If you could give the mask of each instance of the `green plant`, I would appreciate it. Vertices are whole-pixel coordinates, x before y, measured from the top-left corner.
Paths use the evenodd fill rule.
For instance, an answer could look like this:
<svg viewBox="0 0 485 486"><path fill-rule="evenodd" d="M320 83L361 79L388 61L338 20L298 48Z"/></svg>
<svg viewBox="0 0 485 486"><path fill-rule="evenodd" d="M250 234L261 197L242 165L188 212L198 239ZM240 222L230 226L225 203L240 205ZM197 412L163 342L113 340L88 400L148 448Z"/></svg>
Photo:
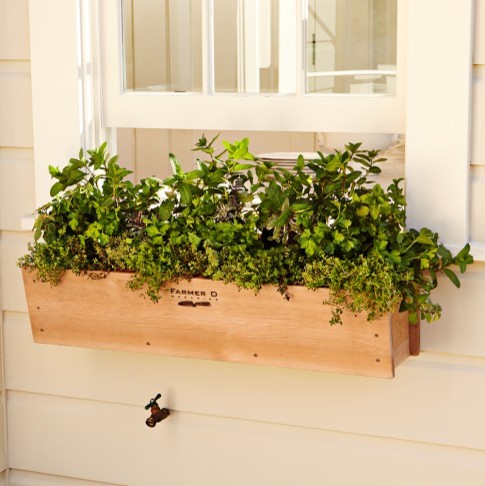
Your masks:
<svg viewBox="0 0 485 486"><path fill-rule="evenodd" d="M369 182L369 175L380 173L378 151L362 151L359 144L347 144L346 150L307 161L300 155L292 172L255 158L248 150L248 138L233 143L223 142L224 151L216 155L213 142L202 136L195 149L206 155L195 170L184 172L176 157L170 153L173 175L164 180L148 178L135 185L125 178L131 173L118 165L117 158L107 155L106 144L70 160L63 169L48 168L55 182L51 190L52 201L40 208L35 223L35 241L27 255L20 259L19 265L35 268L41 279L56 284L65 269L76 272L126 270L134 272L129 284L135 290L142 289L154 300L159 299L161 287L168 281L202 276L257 290L264 284L275 285L286 298L288 285L304 285L310 288L329 287L329 303L335 307L332 323L338 323L343 308L367 312L369 320L398 307L409 312L411 322L417 322L419 315L429 321L439 318L442 308L431 300L431 291L438 285L437 274L443 272L459 288L460 282L452 267L457 266L462 273L473 260L468 244L454 257L438 240L438 235L428 229L405 229L405 200L400 180L396 180L386 189Z"/></svg>

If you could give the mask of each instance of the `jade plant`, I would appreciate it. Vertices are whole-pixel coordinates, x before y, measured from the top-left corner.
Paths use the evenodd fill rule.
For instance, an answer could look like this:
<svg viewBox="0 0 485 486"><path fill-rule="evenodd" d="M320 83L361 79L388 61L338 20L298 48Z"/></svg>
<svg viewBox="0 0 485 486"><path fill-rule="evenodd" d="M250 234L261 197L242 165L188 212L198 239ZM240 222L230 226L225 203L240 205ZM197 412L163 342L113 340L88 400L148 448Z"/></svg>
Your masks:
<svg viewBox="0 0 485 486"><path fill-rule="evenodd" d="M54 183L51 189L52 200L40 208L34 225L35 241L18 264L36 269L40 279L56 285L67 268L78 274L94 271L132 271L129 286L156 301L162 296L161 288L169 281L202 277L234 283L240 287L258 290L265 284L273 285L288 299L288 285L302 285L312 289L325 287L330 289L328 304L334 307L332 324L338 323L343 309L367 312L369 321L388 311L408 310L410 322L417 323L420 317L432 322L440 317L442 307L431 300L431 292L438 284L437 274L444 273L458 288L460 284L456 269L463 273L473 260L468 244L454 256L439 242L438 234L429 229L406 229L405 199L400 178L386 188L371 182L371 176L380 172L378 164L384 161L376 151L361 150L359 143L346 145L345 150L306 161L301 155L291 171L266 161L259 161L248 150L249 141L223 142L224 150L216 154L214 141L202 136L195 148L203 154L196 169L185 172L174 154L169 154L174 174L163 180L148 178L136 184L127 179L130 171L119 166L116 156L109 157L106 142L97 149L81 152L63 168L48 167Z"/></svg>

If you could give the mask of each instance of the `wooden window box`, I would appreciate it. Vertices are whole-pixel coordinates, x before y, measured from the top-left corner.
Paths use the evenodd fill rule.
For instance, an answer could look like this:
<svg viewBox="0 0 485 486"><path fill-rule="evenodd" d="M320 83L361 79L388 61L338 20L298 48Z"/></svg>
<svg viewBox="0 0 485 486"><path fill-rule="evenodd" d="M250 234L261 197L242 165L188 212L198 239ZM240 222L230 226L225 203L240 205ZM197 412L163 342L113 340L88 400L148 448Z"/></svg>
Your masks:
<svg viewBox="0 0 485 486"><path fill-rule="evenodd" d="M40 343L149 353L191 358L267 365L388 378L394 377L395 367L410 355L410 332L406 313L389 314L369 323L364 314L355 315L345 310L342 316L343 325L330 326L331 308L321 303L329 297L326 289L311 290L295 286L288 289L290 299L286 300L274 287L265 287L256 295L251 291L238 289L235 285L198 278L167 285L159 302L155 303L125 287L131 274L114 272L107 274L95 273L90 276L77 276L67 270L58 286L36 281L36 273L22 269L34 341Z"/></svg>

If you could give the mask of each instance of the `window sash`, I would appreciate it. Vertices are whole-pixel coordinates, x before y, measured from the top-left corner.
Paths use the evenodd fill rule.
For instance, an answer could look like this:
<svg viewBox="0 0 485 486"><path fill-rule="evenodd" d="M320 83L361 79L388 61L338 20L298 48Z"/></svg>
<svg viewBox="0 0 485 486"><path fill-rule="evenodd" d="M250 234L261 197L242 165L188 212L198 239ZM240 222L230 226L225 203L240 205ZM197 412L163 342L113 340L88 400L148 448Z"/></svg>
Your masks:
<svg viewBox="0 0 485 486"><path fill-rule="evenodd" d="M303 37L303 14L304 0L297 0L296 33L299 44L296 50L297 95L270 95L266 94L248 95L233 93L210 93L211 80L210 47L211 0L203 0L203 93L122 92L123 67L121 52L121 2L117 0L103 0L100 4L103 95L103 119L106 127L168 128L189 129L292 131L309 131L403 133L405 128L405 47L407 12L405 0L398 0L398 42L397 65L398 75L396 96L373 94L304 94L303 69L303 59L305 44Z"/></svg>

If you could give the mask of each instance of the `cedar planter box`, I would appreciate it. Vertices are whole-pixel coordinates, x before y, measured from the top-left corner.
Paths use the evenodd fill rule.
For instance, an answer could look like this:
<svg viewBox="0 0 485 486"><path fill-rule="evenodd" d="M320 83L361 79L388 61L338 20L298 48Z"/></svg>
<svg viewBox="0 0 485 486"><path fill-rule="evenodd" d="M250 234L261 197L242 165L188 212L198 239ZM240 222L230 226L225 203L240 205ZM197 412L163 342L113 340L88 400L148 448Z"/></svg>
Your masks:
<svg viewBox="0 0 485 486"><path fill-rule="evenodd" d="M169 285L164 290L159 302L155 303L126 288L130 274L113 272L106 275L95 273L96 278L78 277L68 270L63 276L60 284L55 287L35 280L35 272L22 269L34 341L40 343L139 352L241 363L259 364L389 378L394 377L395 367L410 355L410 335L406 312L390 314L368 323L364 314L355 315L347 310L342 316L343 325L329 326L331 309L321 303L329 296L326 288L314 291L301 287L289 287L290 300L286 300L272 287L265 287L256 295L251 291L238 289L235 285L198 278Z"/></svg>

